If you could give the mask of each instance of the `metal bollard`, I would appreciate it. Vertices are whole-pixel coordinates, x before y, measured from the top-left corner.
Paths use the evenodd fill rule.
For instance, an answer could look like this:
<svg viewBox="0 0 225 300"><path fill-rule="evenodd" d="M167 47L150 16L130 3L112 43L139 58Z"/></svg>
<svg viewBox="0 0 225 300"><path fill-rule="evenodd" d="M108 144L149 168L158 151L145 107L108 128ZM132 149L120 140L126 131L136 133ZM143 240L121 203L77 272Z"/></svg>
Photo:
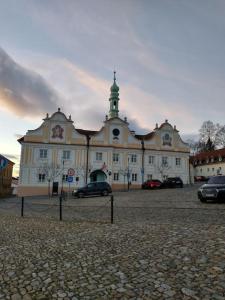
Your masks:
<svg viewBox="0 0 225 300"><path fill-rule="evenodd" d="M111 200L110 198L111 204L111 224L113 224L114 218L114 208L113 204L114 200L114 196L112 194L111 196Z"/></svg>
<svg viewBox="0 0 225 300"><path fill-rule="evenodd" d="M21 203L21 217L25 216L24 215L24 197L22 197L21 200L22 200Z"/></svg>
<svg viewBox="0 0 225 300"><path fill-rule="evenodd" d="M59 205L60 211L59 210L60 214L60 221L62 221L62 196L59 197L59 203L60 201Z"/></svg>

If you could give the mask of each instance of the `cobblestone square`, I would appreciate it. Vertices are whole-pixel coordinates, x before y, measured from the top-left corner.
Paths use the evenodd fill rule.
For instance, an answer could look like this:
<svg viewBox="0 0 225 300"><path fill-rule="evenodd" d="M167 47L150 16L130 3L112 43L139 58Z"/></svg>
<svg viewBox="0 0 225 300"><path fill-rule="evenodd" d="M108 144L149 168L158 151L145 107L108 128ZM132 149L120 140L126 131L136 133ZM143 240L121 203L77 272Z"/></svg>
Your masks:
<svg viewBox="0 0 225 300"><path fill-rule="evenodd" d="M25 198L24 213L24 218L20 218L21 199L0 199L0 299L24 300L33 299L175 299L190 299L221 300L225 298L225 203L210 203L202 204L197 198L196 193L198 186L192 186L181 189L145 190L114 193L114 224L110 224L110 197L96 197L63 201L63 221L59 222L59 213L58 198L51 199L39 198Z"/></svg>

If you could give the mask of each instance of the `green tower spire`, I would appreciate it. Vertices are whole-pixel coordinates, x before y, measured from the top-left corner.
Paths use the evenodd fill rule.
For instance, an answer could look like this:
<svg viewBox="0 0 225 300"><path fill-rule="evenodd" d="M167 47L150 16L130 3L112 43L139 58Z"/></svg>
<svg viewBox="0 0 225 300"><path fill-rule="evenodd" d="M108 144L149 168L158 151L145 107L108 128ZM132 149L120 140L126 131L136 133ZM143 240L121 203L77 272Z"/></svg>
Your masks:
<svg viewBox="0 0 225 300"><path fill-rule="evenodd" d="M114 71L114 80L113 85L112 85L110 90L111 92L109 100L110 102L109 118L118 117L119 107L119 88L116 83L116 71Z"/></svg>

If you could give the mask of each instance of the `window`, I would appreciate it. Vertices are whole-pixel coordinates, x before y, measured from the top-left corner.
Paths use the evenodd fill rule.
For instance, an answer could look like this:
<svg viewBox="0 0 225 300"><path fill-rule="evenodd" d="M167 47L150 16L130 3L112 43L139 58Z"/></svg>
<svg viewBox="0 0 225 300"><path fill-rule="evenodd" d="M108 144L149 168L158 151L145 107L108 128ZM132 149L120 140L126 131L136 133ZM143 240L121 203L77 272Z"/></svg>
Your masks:
<svg viewBox="0 0 225 300"><path fill-rule="evenodd" d="M209 168L207 168L208 173L209 172Z"/></svg>
<svg viewBox="0 0 225 300"><path fill-rule="evenodd" d="M66 159L70 159L70 151L66 151L68 150L64 151L63 152L63 157L61 158Z"/></svg>
<svg viewBox="0 0 225 300"><path fill-rule="evenodd" d="M176 158L176 166L181 166L181 158Z"/></svg>
<svg viewBox="0 0 225 300"><path fill-rule="evenodd" d="M202 167L200 170L201 174L202 172Z"/></svg>
<svg viewBox="0 0 225 300"><path fill-rule="evenodd" d="M45 180L45 174L40 174L38 175L39 181L40 182L44 182Z"/></svg>
<svg viewBox="0 0 225 300"><path fill-rule="evenodd" d="M117 153L113 153L113 162L119 162L119 154Z"/></svg>
<svg viewBox="0 0 225 300"><path fill-rule="evenodd" d="M154 163L154 161L155 157L153 156L149 156L149 164L153 165Z"/></svg>
<svg viewBox="0 0 225 300"><path fill-rule="evenodd" d="M68 175L63 174L62 177L62 181L64 181L64 182L68 180Z"/></svg>
<svg viewBox="0 0 225 300"><path fill-rule="evenodd" d="M167 166L168 164L168 157L162 157L162 164L163 166Z"/></svg>
<svg viewBox="0 0 225 300"><path fill-rule="evenodd" d="M137 161L137 155L136 154L132 154L131 157L131 161L132 163L136 163Z"/></svg>
<svg viewBox="0 0 225 300"><path fill-rule="evenodd" d="M132 173L132 181L137 181L137 174L136 173Z"/></svg>
<svg viewBox="0 0 225 300"><path fill-rule="evenodd" d="M212 171L214 171L214 168L212 168Z"/></svg>
<svg viewBox="0 0 225 300"><path fill-rule="evenodd" d="M47 149L40 149L40 158L47 158Z"/></svg>
<svg viewBox="0 0 225 300"><path fill-rule="evenodd" d="M119 173L114 173L113 175L114 181L119 181Z"/></svg>
<svg viewBox="0 0 225 300"><path fill-rule="evenodd" d="M96 152L96 161L102 161L102 153L100 152Z"/></svg>
<svg viewBox="0 0 225 300"><path fill-rule="evenodd" d="M147 174L147 180L152 180L152 174Z"/></svg>

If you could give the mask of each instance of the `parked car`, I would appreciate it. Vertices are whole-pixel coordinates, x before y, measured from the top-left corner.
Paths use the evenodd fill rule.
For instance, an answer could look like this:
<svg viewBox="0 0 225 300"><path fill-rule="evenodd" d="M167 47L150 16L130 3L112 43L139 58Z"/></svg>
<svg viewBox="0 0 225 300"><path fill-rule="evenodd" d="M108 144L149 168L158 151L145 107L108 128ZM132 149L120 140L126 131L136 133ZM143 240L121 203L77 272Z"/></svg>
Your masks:
<svg viewBox="0 0 225 300"><path fill-rule="evenodd" d="M201 202L205 202L208 200L215 200L213 201L220 200L225 200L225 176L212 176L208 181L208 182L201 186L198 190L198 197Z"/></svg>
<svg viewBox="0 0 225 300"><path fill-rule="evenodd" d="M195 182L198 182L207 181L209 178L205 176L195 176L194 178Z"/></svg>
<svg viewBox="0 0 225 300"><path fill-rule="evenodd" d="M164 188L175 188L180 187L178 188L183 188L183 182L180 177L170 177L165 180L163 182L161 187Z"/></svg>
<svg viewBox="0 0 225 300"><path fill-rule="evenodd" d="M82 198L82 197L90 195L99 195L106 196L110 193L112 192L111 186L106 182L91 182L83 187L79 188L78 189L73 191L72 194L73 196Z"/></svg>
<svg viewBox="0 0 225 300"><path fill-rule="evenodd" d="M149 180L145 181L142 185L142 189L151 189L160 188L162 184L163 183L159 180L155 179L153 180Z"/></svg>

